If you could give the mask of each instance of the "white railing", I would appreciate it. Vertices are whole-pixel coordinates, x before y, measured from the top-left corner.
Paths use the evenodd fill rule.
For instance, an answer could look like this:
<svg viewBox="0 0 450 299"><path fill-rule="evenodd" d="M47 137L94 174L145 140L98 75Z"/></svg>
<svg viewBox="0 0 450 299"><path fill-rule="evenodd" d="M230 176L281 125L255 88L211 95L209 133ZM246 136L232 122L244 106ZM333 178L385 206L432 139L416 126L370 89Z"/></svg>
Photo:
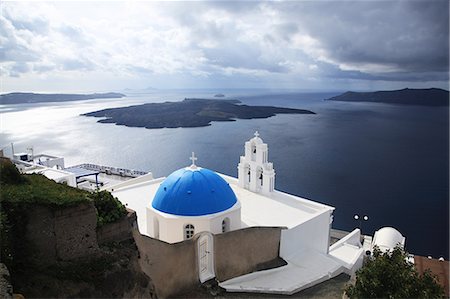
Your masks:
<svg viewBox="0 0 450 299"><path fill-rule="evenodd" d="M96 171L103 173L130 177L138 177L147 174L147 172L135 170L131 170L123 168L118 168L87 163L77 165L73 166L70 167L77 167L89 170Z"/></svg>

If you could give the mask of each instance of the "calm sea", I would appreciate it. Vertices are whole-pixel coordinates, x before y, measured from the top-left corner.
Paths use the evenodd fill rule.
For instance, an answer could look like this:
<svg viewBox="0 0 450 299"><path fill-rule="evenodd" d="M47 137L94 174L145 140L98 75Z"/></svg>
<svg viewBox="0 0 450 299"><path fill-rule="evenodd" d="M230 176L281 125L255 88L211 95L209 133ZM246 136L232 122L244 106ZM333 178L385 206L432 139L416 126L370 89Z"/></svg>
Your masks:
<svg viewBox="0 0 450 299"><path fill-rule="evenodd" d="M145 129L96 123L98 119L80 116L79 114L105 108L125 106L149 102L179 101L186 97L212 97L211 92L173 91L131 95L122 99L12 105L0 105L0 145L8 156L11 152L9 144L14 141L15 152L24 151L32 145L35 153L46 153L64 157L67 166L87 162L152 172L156 177L165 176L177 169L190 164L189 157L192 151L196 152L198 165L237 177L237 163L244 150L243 145L257 129L269 147L269 160L275 164L277 189L336 207L333 226L339 229L350 230L361 225L364 234L371 233L383 226L394 226L406 237L407 248L411 253L449 258L449 246L449 117L448 108L391 105L387 104L332 102L322 100L338 93L288 93L283 94L250 92L226 95L250 105L273 105L309 109L317 115L279 115L267 119L239 120L232 122L216 122L207 128ZM360 223L352 218L355 214L369 216L369 220Z"/></svg>

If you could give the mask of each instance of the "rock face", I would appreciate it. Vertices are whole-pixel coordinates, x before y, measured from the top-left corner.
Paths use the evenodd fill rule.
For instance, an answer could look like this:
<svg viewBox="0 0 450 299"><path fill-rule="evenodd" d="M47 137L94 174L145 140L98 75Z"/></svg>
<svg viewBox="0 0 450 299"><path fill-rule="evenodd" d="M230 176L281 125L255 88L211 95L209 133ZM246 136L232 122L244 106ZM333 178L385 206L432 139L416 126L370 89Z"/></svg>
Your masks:
<svg viewBox="0 0 450 299"><path fill-rule="evenodd" d="M64 261L96 253L99 248L97 243L96 224L97 224L95 206L91 203L87 203L58 209L53 211L49 208L44 206L37 206L28 212L28 221L25 238L33 244L37 258L42 258L49 262L55 262L60 259Z"/></svg>
<svg viewBox="0 0 450 299"><path fill-rule="evenodd" d="M40 205L34 205L28 208L26 214L27 222L23 241L27 255L19 257L24 261L18 269L11 269L12 284L16 293L23 294L26 298L43 297L52 297L65 298L69 297L100 298L156 298L154 286L151 279L142 271L138 261L139 254L131 232L136 220L136 214L130 210L126 217L114 223L110 223L97 230L97 222L96 209L92 203L82 203L75 205L56 208ZM98 235L103 245L99 247ZM0 298L9 298L2 294Z"/></svg>
<svg viewBox="0 0 450 299"><path fill-rule="evenodd" d="M133 239L133 235L132 231L134 226L137 226L137 216L135 211L127 209L128 213L126 217L115 222L106 224L101 227L97 227L97 241L99 245L110 242L121 242L121 241Z"/></svg>
<svg viewBox="0 0 450 299"><path fill-rule="evenodd" d="M96 230L97 222L95 209L93 203L88 204L81 204L75 207L69 207L55 212L55 225L56 247L57 257L63 260L68 260L88 255L95 253L98 249Z"/></svg>
<svg viewBox="0 0 450 299"><path fill-rule="evenodd" d="M7 299L12 299L13 297L13 290L10 279L10 275L8 270L6 266L2 263L0 263L0 298Z"/></svg>

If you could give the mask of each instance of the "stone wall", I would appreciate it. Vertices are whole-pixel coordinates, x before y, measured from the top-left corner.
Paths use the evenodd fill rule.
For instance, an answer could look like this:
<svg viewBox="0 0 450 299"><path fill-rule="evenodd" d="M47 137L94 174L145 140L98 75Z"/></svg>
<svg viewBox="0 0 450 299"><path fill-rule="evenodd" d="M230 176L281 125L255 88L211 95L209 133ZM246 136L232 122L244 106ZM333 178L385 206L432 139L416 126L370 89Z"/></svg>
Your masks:
<svg viewBox="0 0 450 299"><path fill-rule="evenodd" d="M256 271L259 265L275 260L279 257L279 252L281 228L277 227L251 227L214 236L215 266L216 276L219 281L224 281L231 278Z"/></svg>
<svg viewBox="0 0 450 299"><path fill-rule="evenodd" d="M189 240L173 244L168 243L142 235L137 230L133 230L133 234L140 253L140 264L142 271L152 279L158 298L165 298L174 296L199 285L198 273L196 261L195 241Z"/></svg>
<svg viewBox="0 0 450 299"><path fill-rule="evenodd" d="M115 222L106 224L101 227L97 228L97 241L99 245L110 242L114 241L115 242L119 242L133 238L132 231L133 226L137 223L137 219L136 212L127 208L127 216Z"/></svg>
<svg viewBox="0 0 450 299"><path fill-rule="evenodd" d="M48 262L56 261L57 259L64 260L68 260L88 255L96 252L98 248L96 230L97 221L95 208L93 203L85 203L74 206L52 209L44 206L36 205L27 214L28 220L25 238L31 243L31 247L35 256Z"/></svg>

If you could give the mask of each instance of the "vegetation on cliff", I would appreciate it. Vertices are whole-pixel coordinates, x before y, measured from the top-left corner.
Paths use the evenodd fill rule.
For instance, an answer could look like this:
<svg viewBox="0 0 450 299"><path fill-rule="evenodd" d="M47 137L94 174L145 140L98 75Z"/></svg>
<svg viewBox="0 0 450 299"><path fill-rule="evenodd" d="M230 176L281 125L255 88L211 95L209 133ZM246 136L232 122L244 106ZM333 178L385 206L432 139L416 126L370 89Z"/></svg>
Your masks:
<svg viewBox="0 0 450 299"><path fill-rule="evenodd" d="M26 175L20 174L16 167L9 159L0 158L0 212L1 260L9 267L17 267L21 265L25 262L23 258L30 254L24 245L25 241L22 238L25 234L27 222L27 211L33 210L38 205L42 205L54 210L64 207L76 205L89 202L93 202L96 208L97 216L97 225L101 226L107 223L114 222L126 215L126 209L120 202L109 193L105 191L93 193L68 186L64 184L59 184L41 175L36 174Z"/></svg>
<svg viewBox="0 0 450 299"><path fill-rule="evenodd" d="M126 215L126 208L115 198L108 191L101 191L92 193L81 189L71 187L64 184L59 184L54 181L49 179L42 175L36 174L22 175L10 160L4 158L0 160L0 182L1 186L0 193L0 202L5 203L32 204L41 204L53 208L73 205L93 201L96 207L98 216L98 224L101 225L115 221Z"/></svg>
<svg viewBox="0 0 450 299"><path fill-rule="evenodd" d="M100 191L89 195L93 200L95 206L97 210L97 226L102 226L107 223L111 223L116 221L122 218L126 213L126 209L117 199L112 196L112 194L106 191Z"/></svg>
<svg viewBox="0 0 450 299"><path fill-rule="evenodd" d="M57 183L40 175L21 175L9 159L0 159L0 228L1 260L8 268L11 274L11 281L15 292L30 297L109 297L154 297L154 289L149 278L141 271L137 261L139 253L133 240L103 245L88 255L63 260L60 255L47 255L42 259L42 240L52 240L54 231L43 229L30 230L39 221L50 223L61 211L89 203L90 209L96 209L97 217L97 227L121 219L126 213L125 207L108 192L100 192L92 193ZM86 238L87 226L83 221L73 221L69 219L69 223ZM33 212L41 209L46 206L46 210L55 211L44 219L32 219ZM74 236L68 237L63 233L59 238L68 248L77 246ZM92 218L95 224L95 213L91 212ZM41 240L39 248L35 240ZM57 245L48 245L57 247L62 243L54 243ZM95 237L95 248L97 242Z"/></svg>
<svg viewBox="0 0 450 299"><path fill-rule="evenodd" d="M2 187L0 192L2 201L11 202L15 202L23 204L42 204L52 207L65 206L77 204L91 200L89 192L67 186L68 185L58 184L42 175L36 174L32 174L28 175L22 175L20 183L8 184L2 182Z"/></svg>
<svg viewBox="0 0 450 299"><path fill-rule="evenodd" d="M376 247L373 253L373 258L368 260L366 264L361 269L356 272L356 284L349 286L346 290L346 294L351 298L441 298L444 294L442 287L435 281L436 277L430 272L425 272L422 276L417 272L413 264L407 260L407 254L400 247L396 247L392 252L382 252Z"/></svg>

